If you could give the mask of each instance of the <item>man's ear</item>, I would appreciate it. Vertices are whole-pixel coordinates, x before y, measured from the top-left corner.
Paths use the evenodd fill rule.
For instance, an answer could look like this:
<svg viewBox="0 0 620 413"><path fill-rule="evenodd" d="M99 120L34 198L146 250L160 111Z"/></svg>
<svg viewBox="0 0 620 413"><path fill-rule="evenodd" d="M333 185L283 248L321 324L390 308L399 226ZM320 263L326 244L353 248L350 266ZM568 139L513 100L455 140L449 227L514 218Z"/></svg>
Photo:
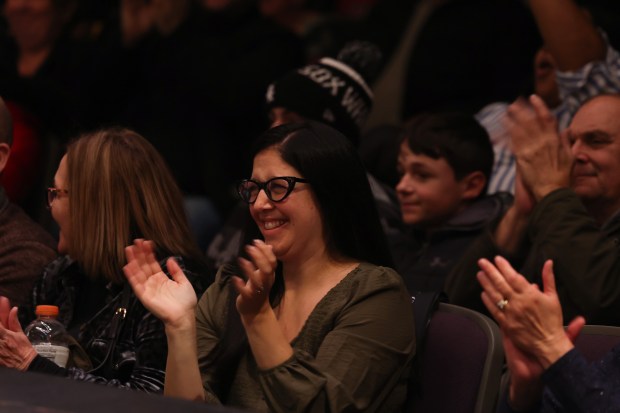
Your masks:
<svg viewBox="0 0 620 413"><path fill-rule="evenodd" d="M6 143L0 143L0 172L1 174L6 165L10 155L10 146Z"/></svg>
<svg viewBox="0 0 620 413"><path fill-rule="evenodd" d="M475 171L470 173L460 180L463 192L462 193L462 199L467 201L473 200L477 198L481 195L485 188L487 183L487 179L485 175L480 171Z"/></svg>

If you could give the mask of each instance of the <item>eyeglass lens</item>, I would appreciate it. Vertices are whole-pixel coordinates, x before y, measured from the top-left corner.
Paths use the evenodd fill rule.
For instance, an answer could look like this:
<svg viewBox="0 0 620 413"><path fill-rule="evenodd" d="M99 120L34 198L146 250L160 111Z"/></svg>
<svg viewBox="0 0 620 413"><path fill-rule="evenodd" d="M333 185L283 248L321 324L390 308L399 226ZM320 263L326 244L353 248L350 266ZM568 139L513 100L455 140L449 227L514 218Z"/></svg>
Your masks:
<svg viewBox="0 0 620 413"><path fill-rule="evenodd" d="M67 193L67 191L62 189L54 188L47 188L47 208L51 208L52 203L58 198L58 193L61 192Z"/></svg>
<svg viewBox="0 0 620 413"><path fill-rule="evenodd" d="M264 189L267 196L271 201L277 202L281 201L292 191L295 181L290 181L284 178L273 178L264 183L259 183L255 181L249 180L242 182L239 187L239 193L243 200L248 203L252 203L255 202L261 189Z"/></svg>

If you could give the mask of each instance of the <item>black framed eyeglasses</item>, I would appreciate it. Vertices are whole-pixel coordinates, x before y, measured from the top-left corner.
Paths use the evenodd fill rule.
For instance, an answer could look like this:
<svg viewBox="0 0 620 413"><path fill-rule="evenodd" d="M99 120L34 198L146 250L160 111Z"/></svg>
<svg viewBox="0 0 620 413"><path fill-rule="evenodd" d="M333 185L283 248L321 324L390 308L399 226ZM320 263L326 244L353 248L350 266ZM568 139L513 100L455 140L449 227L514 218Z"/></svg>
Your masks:
<svg viewBox="0 0 620 413"><path fill-rule="evenodd" d="M51 188L47 188L47 209L51 208L51 206L54 200L58 198L61 194L68 194L68 190L59 188L49 187Z"/></svg>
<svg viewBox="0 0 620 413"><path fill-rule="evenodd" d="M280 202L287 198L295 188L296 183L308 183L309 181L305 179L289 176L283 176L281 177L274 177L263 183L252 179L245 179L239 182L237 186L237 192L242 200L249 204L253 204L256 200L261 189L264 190L267 197L274 202Z"/></svg>

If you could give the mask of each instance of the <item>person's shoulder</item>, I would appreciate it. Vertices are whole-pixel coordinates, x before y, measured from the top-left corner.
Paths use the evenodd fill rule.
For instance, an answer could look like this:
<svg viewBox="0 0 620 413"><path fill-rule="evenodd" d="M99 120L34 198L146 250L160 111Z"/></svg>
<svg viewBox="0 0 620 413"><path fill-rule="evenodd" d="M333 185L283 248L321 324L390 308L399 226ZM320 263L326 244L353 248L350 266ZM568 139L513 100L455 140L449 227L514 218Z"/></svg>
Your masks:
<svg viewBox="0 0 620 413"><path fill-rule="evenodd" d="M514 202L514 196L510 192L500 191L495 193L486 195L477 202L477 206L487 214L486 222L491 221L504 214L507 210Z"/></svg>
<svg viewBox="0 0 620 413"><path fill-rule="evenodd" d="M478 231L482 229L490 223L500 218L512 204L514 199L511 193L505 192L497 192L497 193L486 195L472 202L469 206L458 213L448 220L442 229L447 230L453 230L457 229L461 231L465 230L470 231Z"/></svg>
<svg viewBox="0 0 620 413"><path fill-rule="evenodd" d="M52 236L42 227L30 218L21 208L14 204L10 203L3 210L0 219L0 226L2 229L0 232L0 238L14 246L24 243L28 243L29 247L48 251L55 251L55 242ZM54 252L52 258L56 255Z"/></svg>
<svg viewBox="0 0 620 413"><path fill-rule="evenodd" d="M548 213L556 213L560 211L569 211L575 208L583 209L584 208L582 200L577 195L571 188L559 188L550 192L537 202L534 208L532 215L535 216Z"/></svg>
<svg viewBox="0 0 620 413"><path fill-rule="evenodd" d="M64 295L67 291L75 288L80 278L85 277L77 262L67 255L60 255L43 268L42 275L36 283L33 292L33 297L36 297L35 304L40 303L52 303L56 302L56 298Z"/></svg>
<svg viewBox="0 0 620 413"><path fill-rule="evenodd" d="M490 125L494 125L498 122L503 120L509 106L509 103L505 102L493 102L488 104L478 111L475 115L476 120L484 126Z"/></svg>
<svg viewBox="0 0 620 413"><path fill-rule="evenodd" d="M350 275L348 283L343 283L333 302L341 303L343 310L349 310L361 306L371 308L378 318L380 313L384 316L391 317L396 314L402 316L399 322L409 323L404 315L411 313L411 297L401 276L392 268L365 263L361 263Z"/></svg>
<svg viewBox="0 0 620 413"><path fill-rule="evenodd" d="M352 278L351 281L358 286L358 290L368 292L377 290L390 289L400 290L405 288L403 282L402 277L392 268L375 265L370 263L362 262L351 274Z"/></svg>
<svg viewBox="0 0 620 413"><path fill-rule="evenodd" d="M357 268L359 272L365 273L372 274L376 276L389 279L393 277L399 277L396 271L392 268L378 265L366 262L361 262Z"/></svg>
<svg viewBox="0 0 620 413"><path fill-rule="evenodd" d="M79 273L80 271L79 267L76 261L72 259L69 255L61 255L49 263L44 269L43 273L44 277L56 277L65 275L69 273Z"/></svg>

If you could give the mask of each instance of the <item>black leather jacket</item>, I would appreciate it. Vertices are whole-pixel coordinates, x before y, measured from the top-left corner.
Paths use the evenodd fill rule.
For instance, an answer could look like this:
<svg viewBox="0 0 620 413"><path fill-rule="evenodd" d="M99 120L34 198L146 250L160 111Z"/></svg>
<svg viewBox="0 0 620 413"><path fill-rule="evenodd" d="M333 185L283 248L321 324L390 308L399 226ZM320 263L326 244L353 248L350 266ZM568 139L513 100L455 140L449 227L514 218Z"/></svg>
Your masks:
<svg viewBox="0 0 620 413"><path fill-rule="evenodd" d="M155 393L162 393L164 384L167 342L163 323L145 309L128 285L117 285L109 284L103 288L107 291L98 291L102 306L93 310L94 314L86 319L77 319L81 315L76 313L76 304L82 291L80 277L85 277L78 264L67 256L59 258L46 267L43 275L33 290L33 307L42 304L58 305L59 309L58 319L70 331L90 360L78 359L73 356L78 352L72 349L73 366L66 368L60 368L50 361L38 356L29 367L29 371L45 372L83 381L102 383L109 386L135 389ZM202 266L184 260L180 257L174 257L192 283L199 297L213 280L206 276L207 272ZM116 309L126 307L124 319ZM90 362L90 367L83 362ZM165 268L163 260L160 264Z"/></svg>

